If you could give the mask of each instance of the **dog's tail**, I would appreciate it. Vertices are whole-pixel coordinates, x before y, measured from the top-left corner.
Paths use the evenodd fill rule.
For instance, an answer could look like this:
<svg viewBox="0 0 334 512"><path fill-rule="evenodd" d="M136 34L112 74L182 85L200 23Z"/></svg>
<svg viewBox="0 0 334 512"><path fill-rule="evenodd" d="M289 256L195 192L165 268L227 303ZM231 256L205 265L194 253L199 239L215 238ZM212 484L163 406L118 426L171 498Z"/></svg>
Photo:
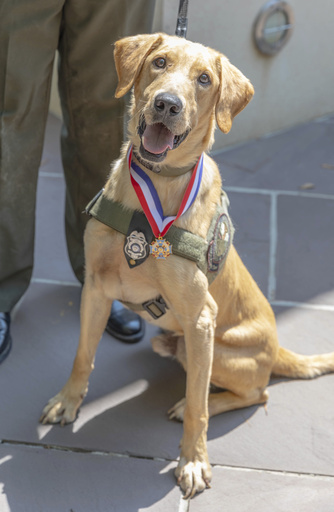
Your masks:
<svg viewBox="0 0 334 512"><path fill-rule="evenodd" d="M309 379L314 378L327 373L334 372L334 352L326 354L309 356L296 354L280 346L278 356L272 371L274 375L293 378Z"/></svg>

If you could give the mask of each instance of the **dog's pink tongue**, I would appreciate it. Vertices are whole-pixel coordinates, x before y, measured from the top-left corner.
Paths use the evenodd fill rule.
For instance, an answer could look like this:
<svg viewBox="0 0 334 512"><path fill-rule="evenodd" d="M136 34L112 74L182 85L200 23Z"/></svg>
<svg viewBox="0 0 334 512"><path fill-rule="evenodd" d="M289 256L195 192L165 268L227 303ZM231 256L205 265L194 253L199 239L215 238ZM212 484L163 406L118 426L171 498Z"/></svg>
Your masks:
<svg viewBox="0 0 334 512"><path fill-rule="evenodd" d="M174 136L170 130L169 131L167 127L160 123L151 125L147 125L143 135L142 142L144 147L147 151L151 153L156 154L164 153L167 149L167 148L172 149L173 147Z"/></svg>

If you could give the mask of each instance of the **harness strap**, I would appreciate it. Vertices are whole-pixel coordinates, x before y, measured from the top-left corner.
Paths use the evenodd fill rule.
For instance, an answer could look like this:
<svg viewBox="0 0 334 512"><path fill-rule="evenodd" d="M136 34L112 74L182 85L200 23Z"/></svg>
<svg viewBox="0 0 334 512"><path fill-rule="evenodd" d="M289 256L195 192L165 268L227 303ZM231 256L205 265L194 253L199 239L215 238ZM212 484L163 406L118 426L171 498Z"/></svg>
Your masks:
<svg viewBox="0 0 334 512"><path fill-rule="evenodd" d="M105 196L102 189L90 202L85 209L86 213L103 223L121 233L127 235L129 227L134 211L126 208L120 203L112 200ZM201 237L181 228L172 225L164 238L173 246L173 254L196 262L199 268L206 274L205 256L209 245L207 241ZM145 215L140 211L135 213L145 219Z"/></svg>
<svg viewBox="0 0 334 512"><path fill-rule="evenodd" d="M234 229L228 214L228 208L229 202L226 193L222 190L221 204L217 205L216 212L212 220L206 239L179 227L172 225L164 238L173 246L173 255L179 256L195 262L198 267L206 276L210 285L223 267L233 239ZM90 201L85 210L86 213L108 226L123 234L127 235L133 215L141 217L144 224L146 218L144 213L127 209L120 203L112 200L103 194L104 188ZM159 296L142 304L123 302L124 305L135 311L145 310L156 320L166 312L167 305L163 298Z"/></svg>

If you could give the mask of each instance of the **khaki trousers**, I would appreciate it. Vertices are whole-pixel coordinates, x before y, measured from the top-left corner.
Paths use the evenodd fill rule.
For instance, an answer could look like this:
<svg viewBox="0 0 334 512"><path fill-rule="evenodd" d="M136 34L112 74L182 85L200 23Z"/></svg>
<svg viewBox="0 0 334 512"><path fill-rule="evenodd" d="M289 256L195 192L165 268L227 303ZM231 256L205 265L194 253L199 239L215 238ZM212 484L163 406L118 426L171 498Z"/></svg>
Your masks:
<svg viewBox="0 0 334 512"><path fill-rule="evenodd" d="M82 283L84 265L83 234L88 217L81 213L87 203L105 183L112 160L118 156L123 137L124 101L113 98L117 80L113 59L113 42L123 36L151 31L154 6L153 0L0 0L0 110L1 114L0 141L0 311L10 311L27 289L32 275L34 242L36 193L37 180L43 145L45 126L48 113L51 79L55 54L59 50L59 89L64 120L61 138L61 148L66 187L65 225L69 257L76 276Z"/></svg>

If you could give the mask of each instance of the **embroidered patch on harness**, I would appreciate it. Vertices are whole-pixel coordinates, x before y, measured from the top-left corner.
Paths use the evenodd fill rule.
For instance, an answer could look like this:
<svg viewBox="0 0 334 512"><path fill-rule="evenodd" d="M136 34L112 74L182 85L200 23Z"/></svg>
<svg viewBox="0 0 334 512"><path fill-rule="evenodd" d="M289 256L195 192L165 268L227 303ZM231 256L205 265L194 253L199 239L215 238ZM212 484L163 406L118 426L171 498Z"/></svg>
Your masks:
<svg viewBox="0 0 334 512"><path fill-rule="evenodd" d="M223 212L218 218L214 229L213 236L209 244L208 253L207 251L208 271L211 272L218 272L222 267L225 261L231 242L231 232L230 221L227 215Z"/></svg>

